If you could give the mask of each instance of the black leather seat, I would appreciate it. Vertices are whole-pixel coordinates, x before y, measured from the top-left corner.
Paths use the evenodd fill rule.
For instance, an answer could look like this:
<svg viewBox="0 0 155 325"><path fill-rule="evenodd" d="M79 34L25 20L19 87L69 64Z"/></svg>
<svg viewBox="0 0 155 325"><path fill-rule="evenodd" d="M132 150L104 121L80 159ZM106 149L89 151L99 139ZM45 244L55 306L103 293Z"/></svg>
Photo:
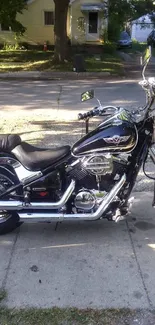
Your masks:
<svg viewBox="0 0 155 325"><path fill-rule="evenodd" d="M12 134L11 135L7 134L8 135L0 135L0 151L6 152L9 153L17 146L21 144L21 140L20 136L15 134L16 135Z"/></svg>
<svg viewBox="0 0 155 325"><path fill-rule="evenodd" d="M70 146L66 146L50 149L49 149L38 148L24 142L20 142L22 143L15 147L13 151L12 151L15 156L22 164L24 166L28 169L32 171L37 171L42 170L59 161L59 160L63 158L70 153Z"/></svg>

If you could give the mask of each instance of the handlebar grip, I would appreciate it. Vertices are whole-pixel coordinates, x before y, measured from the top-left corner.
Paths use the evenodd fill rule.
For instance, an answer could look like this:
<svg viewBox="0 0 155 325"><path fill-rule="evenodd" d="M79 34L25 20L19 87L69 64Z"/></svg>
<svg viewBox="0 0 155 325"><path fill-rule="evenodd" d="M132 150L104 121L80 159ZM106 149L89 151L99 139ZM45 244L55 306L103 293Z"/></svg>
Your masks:
<svg viewBox="0 0 155 325"><path fill-rule="evenodd" d="M84 114L80 113L78 115L78 120L82 120L83 119L83 115Z"/></svg>
<svg viewBox="0 0 155 325"><path fill-rule="evenodd" d="M83 114L81 113L78 114L78 120L82 120L87 118L92 117L96 115L97 115L97 109L95 112L95 108L94 110L92 110L88 112Z"/></svg>

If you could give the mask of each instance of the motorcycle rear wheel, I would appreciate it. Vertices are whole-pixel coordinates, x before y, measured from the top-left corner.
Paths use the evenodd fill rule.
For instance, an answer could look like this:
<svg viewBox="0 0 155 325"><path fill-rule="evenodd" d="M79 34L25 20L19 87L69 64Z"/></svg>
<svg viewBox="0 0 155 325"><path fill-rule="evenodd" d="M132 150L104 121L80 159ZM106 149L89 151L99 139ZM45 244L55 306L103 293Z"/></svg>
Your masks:
<svg viewBox="0 0 155 325"><path fill-rule="evenodd" d="M14 230L19 226L19 217L17 213L15 212L0 211L0 235L3 235L13 231Z"/></svg>

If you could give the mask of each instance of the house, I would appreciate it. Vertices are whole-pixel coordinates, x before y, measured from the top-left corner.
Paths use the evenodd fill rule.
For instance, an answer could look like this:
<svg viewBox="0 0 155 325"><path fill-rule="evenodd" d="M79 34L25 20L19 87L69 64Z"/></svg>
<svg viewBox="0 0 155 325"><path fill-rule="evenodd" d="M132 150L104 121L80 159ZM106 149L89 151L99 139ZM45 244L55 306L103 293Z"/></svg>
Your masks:
<svg viewBox="0 0 155 325"><path fill-rule="evenodd" d="M27 9L23 10L23 13L17 15L17 20L18 20L26 27L26 31L24 35L20 39L20 41L25 42L27 42L31 44L42 44L46 41L49 41L50 44L54 44L54 2L51 0L28 0L27 3ZM5 28L5 26L1 26L0 37L0 42L1 44L1 40L9 42L14 42L14 35L9 28Z"/></svg>
<svg viewBox="0 0 155 325"><path fill-rule="evenodd" d="M133 21L132 23L131 30L131 38L137 40L139 42L146 42L148 36L152 30L153 28L154 30L154 25L151 19L151 17L148 13L148 15L143 16L138 19Z"/></svg>
<svg viewBox="0 0 155 325"><path fill-rule="evenodd" d="M72 44L80 44L91 43L100 44L104 33L107 26L107 20L105 16L106 9L105 7L104 0L71 0L70 3L67 22L67 32ZM18 15L17 19L26 27L26 31L23 37L20 38L20 41L27 42L33 44L42 44L45 42L54 45L54 2L51 0L28 0L27 5L28 3L27 9L23 11L23 14ZM10 30L8 26L0 26L0 43L9 42L9 43L14 42L14 33Z"/></svg>
<svg viewBox="0 0 155 325"><path fill-rule="evenodd" d="M80 43L84 44L86 43L101 44L102 38L107 28L106 7L105 2L101 0L73 0L71 1L70 10L70 35L71 43L73 44Z"/></svg>

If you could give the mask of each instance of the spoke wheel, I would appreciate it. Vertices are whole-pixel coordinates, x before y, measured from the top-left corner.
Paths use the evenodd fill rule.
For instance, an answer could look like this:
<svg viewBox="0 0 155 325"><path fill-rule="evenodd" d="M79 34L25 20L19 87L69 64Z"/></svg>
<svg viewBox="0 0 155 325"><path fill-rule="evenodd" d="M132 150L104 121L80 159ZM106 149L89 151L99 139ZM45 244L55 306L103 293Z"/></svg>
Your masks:
<svg viewBox="0 0 155 325"><path fill-rule="evenodd" d="M5 211L0 211L0 223L6 222L11 216L11 214L9 212Z"/></svg>
<svg viewBox="0 0 155 325"><path fill-rule="evenodd" d="M13 211L14 212L10 211L9 212L5 211L1 211L0 214L0 235L2 235L10 232L17 228L19 225L19 217L17 213Z"/></svg>

